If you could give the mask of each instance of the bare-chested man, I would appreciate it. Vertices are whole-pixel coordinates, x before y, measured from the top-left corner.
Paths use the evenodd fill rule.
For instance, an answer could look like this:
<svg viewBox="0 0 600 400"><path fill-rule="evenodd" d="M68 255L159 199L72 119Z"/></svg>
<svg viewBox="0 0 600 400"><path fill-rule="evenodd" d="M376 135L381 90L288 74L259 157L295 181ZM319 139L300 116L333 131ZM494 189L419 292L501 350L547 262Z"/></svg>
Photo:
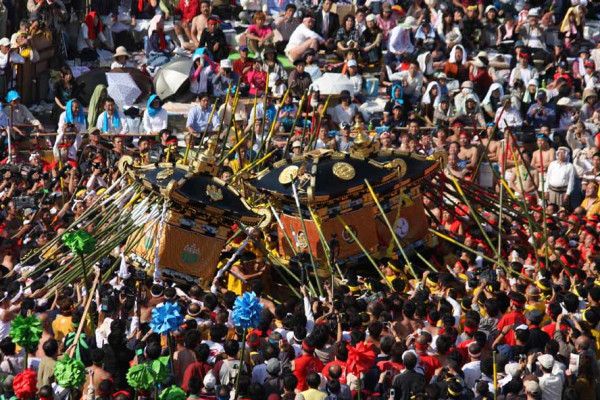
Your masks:
<svg viewBox="0 0 600 400"><path fill-rule="evenodd" d="M510 174L509 185L515 192L521 193L524 195L528 195L537 198L538 178L538 170L532 166L528 154L524 153L522 162L519 156L517 159L520 164L512 169L512 174Z"/></svg>
<svg viewBox="0 0 600 400"><path fill-rule="evenodd" d="M461 160L467 160L466 168L472 171L476 169L479 159L481 152L479 148L471 144L471 138L469 134L465 131L460 133L459 138L460 150L458 155Z"/></svg>
<svg viewBox="0 0 600 400"><path fill-rule="evenodd" d="M518 157L518 150L512 136L510 132L510 127L505 129L504 139L498 143L497 151L496 155L501 172L509 170L511 168L515 167L515 158Z"/></svg>
<svg viewBox="0 0 600 400"><path fill-rule="evenodd" d="M208 20L212 14L212 9L209 0L202 0L200 7L200 14L193 18L191 24L189 36L190 36L191 42L187 42L183 44L183 48L187 50L193 51L199 47L200 42L200 38L203 31L207 26Z"/></svg>
<svg viewBox="0 0 600 400"><path fill-rule="evenodd" d="M537 136L537 143L538 149L533 152L532 157L531 165L538 170L538 174L543 174L544 181L545 180L548 167L550 163L556 159L556 154L555 150L549 146L549 128L544 126L540 128L540 132ZM540 186L542 181L542 176L539 176L538 179Z"/></svg>
<svg viewBox="0 0 600 400"><path fill-rule="evenodd" d="M445 171L446 177L447 175L450 179L452 175L453 177L460 179L464 179L467 174L468 174L469 170L463 167L458 164L458 156L452 153L448 155L448 162L447 167Z"/></svg>
<svg viewBox="0 0 600 400"><path fill-rule="evenodd" d="M494 123L489 123L486 128L486 134L481 139L481 144L483 149L487 149L486 151L488 162L494 163L498 163L497 150L500 142L496 138L495 130L496 130Z"/></svg>
<svg viewBox="0 0 600 400"><path fill-rule="evenodd" d="M422 328L423 328L424 324L420 319L415 318L416 307L415 303L411 301L408 301L404 303L402 311L402 320L395 322L393 329L396 331L397 335L404 338Z"/></svg>
<svg viewBox="0 0 600 400"><path fill-rule="evenodd" d="M84 388L83 393L87 393L87 388L91 383L98 393L100 383L105 380L109 380L113 377L111 373L103 369L104 358L105 354L104 350L96 348L91 351L92 366L88 367L87 370L88 372L86 382Z"/></svg>

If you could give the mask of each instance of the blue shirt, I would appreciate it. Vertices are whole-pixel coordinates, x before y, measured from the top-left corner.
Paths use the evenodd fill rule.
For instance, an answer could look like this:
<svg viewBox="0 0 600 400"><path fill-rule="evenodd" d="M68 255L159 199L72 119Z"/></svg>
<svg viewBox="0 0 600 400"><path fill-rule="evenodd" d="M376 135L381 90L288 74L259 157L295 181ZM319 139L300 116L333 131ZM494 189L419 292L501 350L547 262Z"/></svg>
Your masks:
<svg viewBox="0 0 600 400"><path fill-rule="evenodd" d="M540 106L537 102L529 107L527 114L527 119L530 124L535 128L539 128L544 125L551 127L556 127L556 112L553 106L546 104L544 106ZM535 109L537 112L534 113Z"/></svg>
<svg viewBox="0 0 600 400"><path fill-rule="evenodd" d="M212 106L204 110L198 104L190 110L187 118L186 127L190 127L196 132L204 132L209 122L210 115L212 110ZM221 123L216 111L210 121L209 131L216 131Z"/></svg>

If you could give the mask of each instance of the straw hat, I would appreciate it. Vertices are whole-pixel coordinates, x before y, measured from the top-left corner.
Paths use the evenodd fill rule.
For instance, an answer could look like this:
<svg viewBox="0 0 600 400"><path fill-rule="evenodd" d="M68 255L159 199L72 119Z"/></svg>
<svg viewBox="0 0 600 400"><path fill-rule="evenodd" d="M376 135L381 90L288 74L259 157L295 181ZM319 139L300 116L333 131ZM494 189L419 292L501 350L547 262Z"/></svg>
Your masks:
<svg viewBox="0 0 600 400"><path fill-rule="evenodd" d="M125 56L129 58L130 56L124 46L119 46L118 48L117 46L115 53L112 58L116 58L120 56Z"/></svg>

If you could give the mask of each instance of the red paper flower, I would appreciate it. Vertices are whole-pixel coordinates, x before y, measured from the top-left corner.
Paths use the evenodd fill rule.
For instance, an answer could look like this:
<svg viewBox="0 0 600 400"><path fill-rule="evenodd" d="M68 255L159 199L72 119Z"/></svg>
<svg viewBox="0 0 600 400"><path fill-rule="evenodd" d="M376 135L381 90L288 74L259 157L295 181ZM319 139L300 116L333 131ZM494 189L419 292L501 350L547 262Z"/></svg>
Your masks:
<svg viewBox="0 0 600 400"><path fill-rule="evenodd" d="M13 389L16 396L20 399L27 399L36 395L37 391L37 377L36 372L31 369L27 369L20 373L15 376L13 383Z"/></svg>
<svg viewBox="0 0 600 400"><path fill-rule="evenodd" d="M362 372L369 370L373 366L376 355L372 348L372 344L366 344L362 342L355 347L348 346L348 356L346 364L347 366L347 372L353 374L357 376Z"/></svg>

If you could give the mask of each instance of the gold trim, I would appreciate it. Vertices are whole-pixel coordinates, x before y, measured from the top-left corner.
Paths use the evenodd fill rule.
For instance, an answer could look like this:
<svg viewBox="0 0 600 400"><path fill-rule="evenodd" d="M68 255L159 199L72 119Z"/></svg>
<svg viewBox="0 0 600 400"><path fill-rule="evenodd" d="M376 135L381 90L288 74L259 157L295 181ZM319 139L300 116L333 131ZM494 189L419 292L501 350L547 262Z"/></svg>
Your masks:
<svg viewBox="0 0 600 400"><path fill-rule="evenodd" d="M348 181L352 180L356 176L356 172L353 166L346 162L336 162L332 167L332 171L334 175L340 179Z"/></svg>

